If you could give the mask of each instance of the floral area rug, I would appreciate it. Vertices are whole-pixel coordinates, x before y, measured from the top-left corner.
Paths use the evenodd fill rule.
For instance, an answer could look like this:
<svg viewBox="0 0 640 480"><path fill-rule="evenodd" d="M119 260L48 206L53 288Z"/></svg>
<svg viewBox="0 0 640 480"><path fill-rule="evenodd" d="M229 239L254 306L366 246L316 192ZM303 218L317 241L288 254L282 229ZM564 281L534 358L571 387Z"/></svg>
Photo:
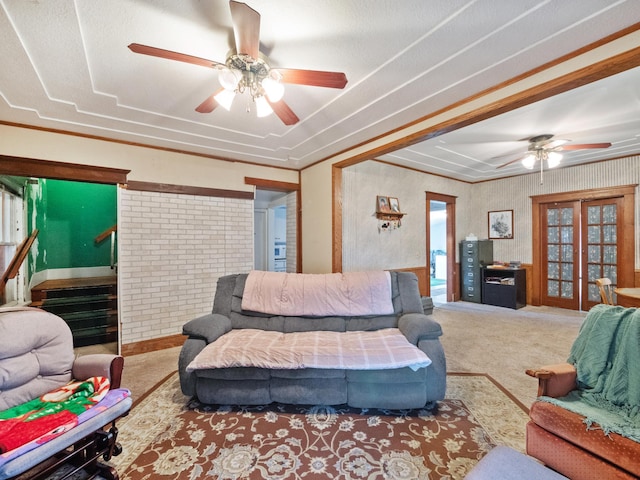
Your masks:
<svg viewBox="0 0 640 480"><path fill-rule="evenodd" d="M486 375L448 375L447 400L440 402L436 414L426 410L400 410L356 409L344 406L292 406L276 404L261 406L209 406L190 401L180 393L177 374L172 374L150 395L135 405L130 415L119 422L119 439L125 452L111 461L119 471L121 480L168 479L346 479L461 479L496 444L507 445L522 451L527 413L506 391Z"/></svg>

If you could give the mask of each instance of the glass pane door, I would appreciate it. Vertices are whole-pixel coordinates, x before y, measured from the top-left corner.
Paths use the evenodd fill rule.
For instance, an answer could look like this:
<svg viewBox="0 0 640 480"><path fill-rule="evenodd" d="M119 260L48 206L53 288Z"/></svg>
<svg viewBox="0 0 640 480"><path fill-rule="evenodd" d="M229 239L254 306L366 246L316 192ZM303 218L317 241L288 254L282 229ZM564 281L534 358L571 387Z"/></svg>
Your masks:
<svg viewBox="0 0 640 480"><path fill-rule="evenodd" d="M585 273L585 280L583 284L583 296L582 309L587 310L597 303L602 303L598 288L595 283L596 279L605 277L610 279L614 287L618 284L618 241L621 218L620 211L622 199L608 199L603 200L584 202L582 209L583 223L583 269Z"/></svg>
<svg viewBox="0 0 640 480"><path fill-rule="evenodd" d="M579 216L580 212L577 201L563 204L550 204L544 206L542 218L544 230L543 241L543 304L563 308L578 309L579 301L579 265L578 261L579 223Z"/></svg>

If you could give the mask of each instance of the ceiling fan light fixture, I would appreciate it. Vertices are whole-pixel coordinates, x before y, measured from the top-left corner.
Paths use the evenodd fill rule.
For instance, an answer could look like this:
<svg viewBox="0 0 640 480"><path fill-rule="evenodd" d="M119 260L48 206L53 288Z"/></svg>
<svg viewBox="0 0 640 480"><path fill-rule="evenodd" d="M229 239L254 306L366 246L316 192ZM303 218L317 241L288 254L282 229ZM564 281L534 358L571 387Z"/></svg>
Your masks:
<svg viewBox="0 0 640 480"><path fill-rule="evenodd" d="M213 97L217 103L228 111L230 110L233 101L235 97L235 92L232 90L223 89Z"/></svg>
<svg viewBox="0 0 640 480"><path fill-rule="evenodd" d="M230 91L235 91L243 75L237 70L226 67L222 67L219 72L218 77L220 83L223 88Z"/></svg>
<svg viewBox="0 0 640 480"><path fill-rule="evenodd" d="M281 100L284 94L284 87L281 83L269 76L262 80L261 84L263 89L265 93L268 97L271 102L277 102Z"/></svg>
<svg viewBox="0 0 640 480"><path fill-rule="evenodd" d="M522 164L525 168L530 170L533 169L536 159L536 155L533 153L528 153L522 160Z"/></svg>
<svg viewBox="0 0 640 480"><path fill-rule="evenodd" d="M265 117L274 112L264 96L260 96L255 99L256 109L256 113L257 117Z"/></svg>
<svg viewBox="0 0 640 480"><path fill-rule="evenodd" d="M554 168L558 166L559 165L563 155L557 152L549 152L547 155L547 162L548 168Z"/></svg>

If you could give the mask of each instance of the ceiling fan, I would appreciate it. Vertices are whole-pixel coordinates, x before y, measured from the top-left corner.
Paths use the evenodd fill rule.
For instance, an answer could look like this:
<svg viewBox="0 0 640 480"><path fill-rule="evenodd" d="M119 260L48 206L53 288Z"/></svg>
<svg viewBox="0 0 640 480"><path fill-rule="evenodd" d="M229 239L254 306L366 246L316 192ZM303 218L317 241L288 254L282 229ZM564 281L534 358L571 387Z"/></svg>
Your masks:
<svg viewBox="0 0 640 480"><path fill-rule="evenodd" d="M534 168L536 161L539 162L541 179L540 183L542 184L543 167L546 162L548 168L553 168L559 165L562 156L561 151L608 148L612 143L567 144L571 140L563 139L552 140L553 134L543 134L529 138L527 152L510 161L496 167L499 169L520 161L524 167L530 170Z"/></svg>
<svg viewBox="0 0 640 480"><path fill-rule="evenodd" d="M343 89L347 82L346 74L339 72L278 68L271 68L267 57L259 51L260 14L244 3L230 0L230 8L236 49L231 51L224 63L136 43L127 46L133 52L198 65L219 70L218 78L222 87L202 102L195 110L201 113L210 113L219 105L229 110L235 95L248 92L255 103L257 117L266 116L274 112L285 125L293 125L300 120L282 98L284 91L283 83Z"/></svg>

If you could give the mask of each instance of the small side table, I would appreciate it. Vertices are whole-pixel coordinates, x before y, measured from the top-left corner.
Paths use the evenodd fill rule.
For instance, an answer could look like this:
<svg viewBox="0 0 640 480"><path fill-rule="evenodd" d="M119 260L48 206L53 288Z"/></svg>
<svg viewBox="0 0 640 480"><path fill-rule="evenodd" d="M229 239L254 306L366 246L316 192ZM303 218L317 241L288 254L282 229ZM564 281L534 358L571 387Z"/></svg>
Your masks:
<svg viewBox="0 0 640 480"><path fill-rule="evenodd" d="M621 306L628 307L640 307L640 288L617 288L613 290L617 297L617 304Z"/></svg>

